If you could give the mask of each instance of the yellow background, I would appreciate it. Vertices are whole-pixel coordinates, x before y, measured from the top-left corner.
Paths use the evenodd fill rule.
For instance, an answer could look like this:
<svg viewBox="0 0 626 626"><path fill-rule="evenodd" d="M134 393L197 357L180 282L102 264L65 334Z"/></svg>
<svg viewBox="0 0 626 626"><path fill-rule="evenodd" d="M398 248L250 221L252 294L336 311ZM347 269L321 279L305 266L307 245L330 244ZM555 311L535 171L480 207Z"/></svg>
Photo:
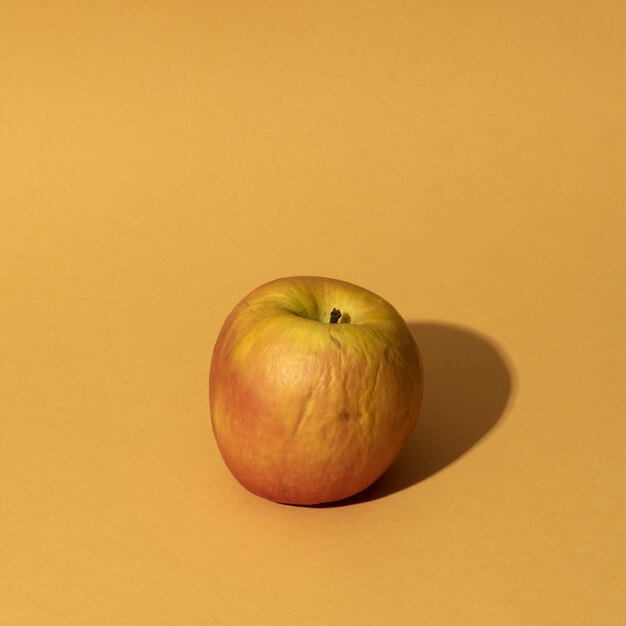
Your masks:
<svg viewBox="0 0 626 626"><path fill-rule="evenodd" d="M4 624L228 625L233 624L624 624L625 501L626 137L626 5L622 2L2 2L0 5L0 622ZM427 394L419 427L398 463L370 491L342 506L310 508L280 506L250 495L233 480L220 458L210 429L207 383L213 342L226 315L240 298L267 279L294 274L329 275L359 284L389 299L409 322L424 352Z"/></svg>

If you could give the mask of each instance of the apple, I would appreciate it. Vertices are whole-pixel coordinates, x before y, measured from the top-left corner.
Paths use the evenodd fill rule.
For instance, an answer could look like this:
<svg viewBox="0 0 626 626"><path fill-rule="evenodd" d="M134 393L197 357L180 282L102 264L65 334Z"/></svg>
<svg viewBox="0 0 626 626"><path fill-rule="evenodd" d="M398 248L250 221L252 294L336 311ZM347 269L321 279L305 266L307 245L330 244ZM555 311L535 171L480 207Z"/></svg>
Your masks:
<svg viewBox="0 0 626 626"><path fill-rule="evenodd" d="M279 278L260 286L243 299L226 318L215 344L210 371L210 408L213 431L224 462L238 481L252 493L276 502L307 505L340 500L362 491L380 477L399 455L417 420L424 388L420 352L403 318L387 301L370 291L342 280L313 276Z"/></svg>

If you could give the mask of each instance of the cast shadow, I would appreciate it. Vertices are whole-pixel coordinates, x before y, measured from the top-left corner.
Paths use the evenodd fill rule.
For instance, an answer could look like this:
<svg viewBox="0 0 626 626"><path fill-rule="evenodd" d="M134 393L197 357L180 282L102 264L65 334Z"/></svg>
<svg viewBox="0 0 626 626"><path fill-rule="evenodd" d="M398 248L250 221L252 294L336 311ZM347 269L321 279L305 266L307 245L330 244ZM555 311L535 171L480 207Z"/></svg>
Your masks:
<svg viewBox="0 0 626 626"><path fill-rule="evenodd" d="M338 506L366 502L387 496L412 486L434 475L464 456L492 431L502 418L512 393L514 380L511 365L502 351L492 340L470 329L436 322L410 322L409 327L421 351L424 369L424 398L418 423L402 454L383 476L365 491L333 505Z"/></svg>

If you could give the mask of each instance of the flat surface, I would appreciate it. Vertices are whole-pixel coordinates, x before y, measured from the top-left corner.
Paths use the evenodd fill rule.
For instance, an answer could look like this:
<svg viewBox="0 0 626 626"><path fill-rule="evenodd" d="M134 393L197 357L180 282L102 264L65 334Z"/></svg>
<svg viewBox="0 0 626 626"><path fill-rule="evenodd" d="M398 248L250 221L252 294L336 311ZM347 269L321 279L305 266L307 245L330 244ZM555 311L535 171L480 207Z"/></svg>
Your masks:
<svg viewBox="0 0 626 626"><path fill-rule="evenodd" d="M626 5L622 2L313 2L8 3L0 6L0 596L0 623L9 625L402 624L624 624L625 501L626 137ZM392 302L409 322L423 350L427 393L420 424L399 462L368 492L341 507L303 508L271 504L239 488L221 461L210 428L206 382L213 343L226 314L249 290L274 277L299 274L332 275L367 287Z"/></svg>

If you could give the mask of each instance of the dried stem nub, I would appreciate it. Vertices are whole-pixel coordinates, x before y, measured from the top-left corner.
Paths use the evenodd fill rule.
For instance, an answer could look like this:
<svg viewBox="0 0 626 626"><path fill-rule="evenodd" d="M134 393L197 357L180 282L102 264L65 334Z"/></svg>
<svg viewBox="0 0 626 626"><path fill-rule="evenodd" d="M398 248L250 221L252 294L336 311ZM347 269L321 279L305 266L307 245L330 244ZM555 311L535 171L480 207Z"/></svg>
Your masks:
<svg viewBox="0 0 626 626"><path fill-rule="evenodd" d="M332 324L337 323L340 318L342 314L341 313L338 309L334 308L333 309L330 314L330 323Z"/></svg>

